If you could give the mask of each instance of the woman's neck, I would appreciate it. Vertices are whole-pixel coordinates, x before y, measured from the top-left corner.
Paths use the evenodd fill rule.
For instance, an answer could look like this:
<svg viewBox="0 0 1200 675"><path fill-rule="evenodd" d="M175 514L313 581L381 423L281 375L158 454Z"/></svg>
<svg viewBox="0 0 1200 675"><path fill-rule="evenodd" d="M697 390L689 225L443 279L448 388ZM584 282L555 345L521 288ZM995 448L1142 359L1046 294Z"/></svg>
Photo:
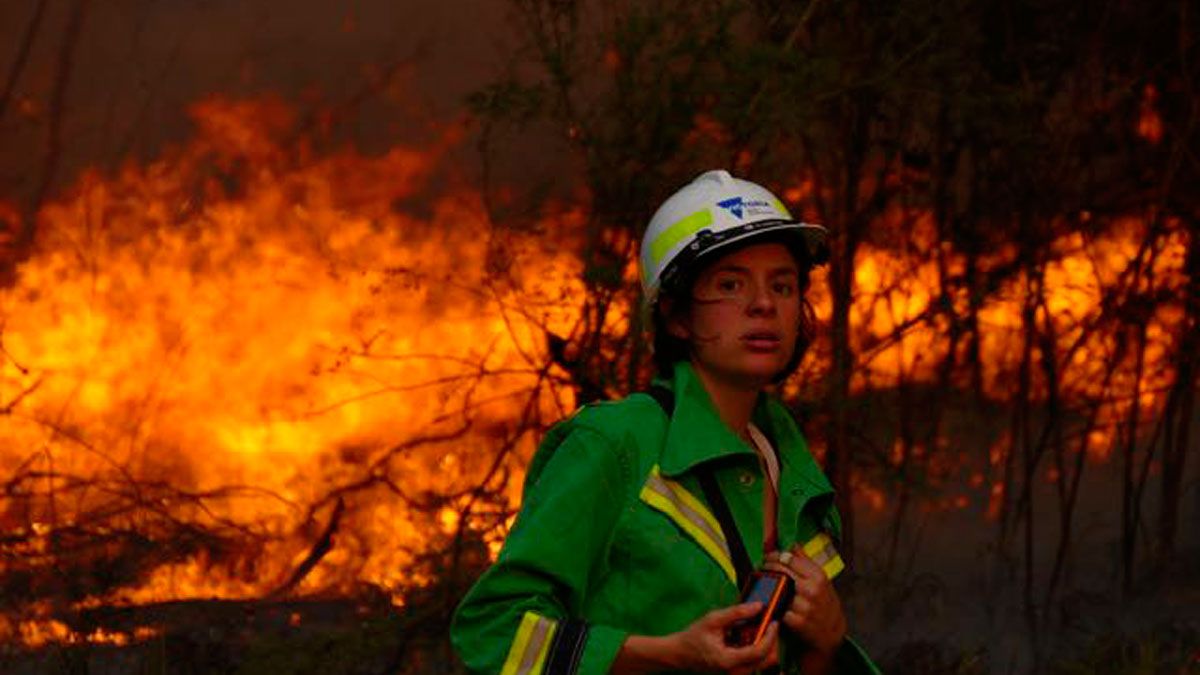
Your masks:
<svg viewBox="0 0 1200 675"><path fill-rule="evenodd" d="M737 383L710 372L694 363L693 369L701 381L722 421L743 440L748 438L748 428L755 404L762 387Z"/></svg>

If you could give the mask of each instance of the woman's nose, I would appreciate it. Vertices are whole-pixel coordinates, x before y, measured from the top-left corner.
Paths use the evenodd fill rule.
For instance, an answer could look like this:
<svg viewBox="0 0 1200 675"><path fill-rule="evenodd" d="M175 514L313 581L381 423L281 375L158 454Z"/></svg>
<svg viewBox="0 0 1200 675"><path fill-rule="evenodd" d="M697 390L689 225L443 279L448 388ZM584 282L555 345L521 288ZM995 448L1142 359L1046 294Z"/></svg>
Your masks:
<svg viewBox="0 0 1200 675"><path fill-rule="evenodd" d="M773 313L776 309L775 299L771 293L769 284L758 283L752 285L750 301L747 308L748 312L754 314L769 313Z"/></svg>

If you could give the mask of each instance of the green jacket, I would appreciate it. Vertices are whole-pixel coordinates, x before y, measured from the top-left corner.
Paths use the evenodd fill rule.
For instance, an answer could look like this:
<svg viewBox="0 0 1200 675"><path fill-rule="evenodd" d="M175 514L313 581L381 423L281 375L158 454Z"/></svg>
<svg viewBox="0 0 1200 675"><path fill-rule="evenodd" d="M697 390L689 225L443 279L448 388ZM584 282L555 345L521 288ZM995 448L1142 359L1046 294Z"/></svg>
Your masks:
<svg viewBox="0 0 1200 675"><path fill-rule="evenodd" d="M739 602L734 567L718 522L705 505L695 470L703 463L724 457L715 475L755 568L762 564L762 492L764 479L756 453L722 422L690 365L680 362L670 385L676 401L669 421L659 404L646 394L586 406L547 432L526 476L523 506L494 565L482 575L457 608L450 633L455 649L472 671L490 673L607 673L627 634L663 635L682 630L708 611ZM780 549L810 541L824 530L837 539L840 527L830 484L811 455L791 415L777 402L763 395L755 408L754 421L774 443L781 459L777 521ZM838 673L877 673L875 666L849 639L838 655ZM793 672L798 643L785 639L783 671Z"/></svg>

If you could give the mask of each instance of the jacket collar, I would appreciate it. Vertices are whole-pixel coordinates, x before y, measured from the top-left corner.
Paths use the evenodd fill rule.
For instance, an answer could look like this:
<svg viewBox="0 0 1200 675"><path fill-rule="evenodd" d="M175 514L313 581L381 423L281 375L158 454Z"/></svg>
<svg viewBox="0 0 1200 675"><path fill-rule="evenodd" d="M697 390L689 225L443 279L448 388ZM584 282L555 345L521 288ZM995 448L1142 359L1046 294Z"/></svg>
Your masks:
<svg viewBox="0 0 1200 675"><path fill-rule="evenodd" d="M689 363L681 361L676 363L671 382L660 380L656 382L668 386L674 391L675 406L669 425L660 463L661 472L664 476L673 477L686 472L699 464L723 457L741 455L754 456L754 451L743 442L720 418L703 384ZM756 408L762 408L763 400L761 396Z"/></svg>
<svg viewBox="0 0 1200 675"><path fill-rule="evenodd" d="M809 450L805 439L791 413L777 400L764 396L754 413L753 422L765 431L774 444L781 463L781 480L782 484L798 486L807 498L827 494L832 495L834 491L826 475Z"/></svg>
<svg viewBox="0 0 1200 675"><path fill-rule="evenodd" d="M724 457L748 456L757 460L756 453L722 421L701 381L689 362L676 362L673 377L670 381L656 379L656 383L670 387L674 393L675 409L671 417L660 462L661 474L668 477L676 477L703 463ZM781 461L781 481L788 485L803 486L797 494L780 495L786 501L796 500L803 502L817 496L832 494L833 490L825 475L808 450L806 443L789 412L765 394L760 394L752 415L753 422L762 429L775 445Z"/></svg>

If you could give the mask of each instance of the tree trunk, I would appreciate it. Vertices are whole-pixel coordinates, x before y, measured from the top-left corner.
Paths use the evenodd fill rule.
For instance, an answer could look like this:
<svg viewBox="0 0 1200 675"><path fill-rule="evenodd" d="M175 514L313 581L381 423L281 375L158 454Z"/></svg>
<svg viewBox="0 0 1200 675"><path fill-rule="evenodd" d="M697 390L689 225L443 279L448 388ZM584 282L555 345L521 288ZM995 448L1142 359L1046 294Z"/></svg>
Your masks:
<svg viewBox="0 0 1200 675"><path fill-rule="evenodd" d="M1185 314L1181 324L1181 334L1176 355L1176 378L1169 395L1166 414L1168 441L1164 445L1162 473L1162 499L1158 520L1158 547L1157 562L1159 569L1168 570L1174 557L1185 467L1191 436L1191 422L1195 412L1197 381L1197 355L1200 350L1200 227L1193 227L1190 237L1185 269L1187 277Z"/></svg>

